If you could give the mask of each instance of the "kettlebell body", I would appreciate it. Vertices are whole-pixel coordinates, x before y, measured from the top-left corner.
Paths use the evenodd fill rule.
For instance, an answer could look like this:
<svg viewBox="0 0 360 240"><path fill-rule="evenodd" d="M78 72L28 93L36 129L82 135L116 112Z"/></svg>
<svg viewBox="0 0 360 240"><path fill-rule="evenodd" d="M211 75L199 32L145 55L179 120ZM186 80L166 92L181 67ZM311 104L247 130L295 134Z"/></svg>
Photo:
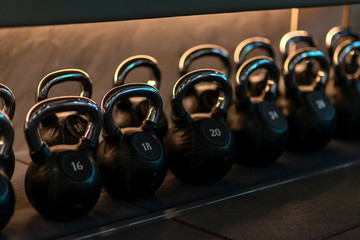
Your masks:
<svg viewBox="0 0 360 240"><path fill-rule="evenodd" d="M148 99L141 97L136 98L127 99L117 102L114 111L114 121L117 127L121 128L130 127L139 127L143 121L147 116L149 108ZM148 80L148 84L159 89L161 81L161 73L159 69L157 60L151 56L145 55L136 55L125 60L119 65L115 73L114 80L114 86L119 86L125 84L125 79L129 73L129 72L138 67L147 67L153 72L154 79ZM165 135L168 128L168 122L166 118L165 114L162 113L160 117L156 131L156 135L159 140L162 141Z"/></svg>
<svg viewBox="0 0 360 240"><path fill-rule="evenodd" d="M289 133L287 120L280 110L275 104L275 99L277 91L277 86L279 78L279 71L272 58L264 56L258 56L245 61L236 73L236 99L234 103L228 110L227 124L234 135L237 149L241 154L237 160L239 164L250 166L259 166L276 161L285 150L287 146ZM260 96L250 98L247 93L246 85L251 74L255 71L261 69L267 69L267 84Z"/></svg>
<svg viewBox="0 0 360 240"><path fill-rule="evenodd" d="M324 92L325 87L328 80L329 68L329 62L324 53L316 48L310 47L304 47L289 54L286 59L284 65L284 70L285 91L277 100L277 105L281 108L289 123L289 149L297 151L312 151L317 150L327 145L333 135L336 122L336 114L334 106L326 96ZM300 63L307 60L317 61L320 68L317 72L317 76L311 85L297 85L295 81L295 67ZM282 39L281 44L289 46ZM279 48L283 49L286 47L282 46Z"/></svg>
<svg viewBox="0 0 360 240"><path fill-rule="evenodd" d="M205 82L195 85L186 92L183 98L184 109L190 113L207 113L211 111L212 107L216 104L219 94L219 90L217 85L206 83ZM220 46L213 44L202 44L191 48L185 52L180 58L179 63L179 70L180 76L182 76L189 72L190 67L193 62L198 59L203 58L207 56L212 56L216 57L220 59L224 65L226 69L226 75L228 79L231 74L231 66L228 51L224 48Z"/></svg>
<svg viewBox="0 0 360 240"><path fill-rule="evenodd" d="M43 119L40 126L39 131L41 138L48 146L52 146L62 144L77 144L80 138L84 135L88 121L85 116L85 115L80 112L73 112L52 114ZM79 96L91 98L92 90L92 84L89 75L84 71L77 69L65 69L63 70L55 71L45 76L39 83L36 95L37 102L47 99L51 88L56 85L65 82L81 82L82 90Z"/></svg>
<svg viewBox="0 0 360 240"><path fill-rule="evenodd" d="M4 228L9 221L13 214L15 206L15 195L13 187L11 183L9 174L8 173L9 162L13 161L13 153L12 148L14 136L14 133L10 118L9 118L5 112L0 111L0 126L2 138L2 142L0 146L0 231Z"/></svg>
<svg viewBox="0 0 360 240"><path fill-rule="evenodd" d="M160 95L156 89L146 84L127 84L115 87L105 94L101 104L103 115L104 124L103 129L104 139L98 146L96 157L96 161L103 179L103 187L107 193L113 197L128 200L133 200L146 197L154 193L161 185L165 178L167 170L163 148L161 143L155 135L157 128L157 123L162 111L162 101ZM135 96L146 97L151 103L147 116L140 127L117 128L113 119L112 114L114 108L117 102Z"/></svg>
<svg viewBox="0 0 360 240"><path fill-rule="evenodd" d="M335 133L335 137L342 139L353 140L360 138L360 109L359 105L360 99L360 90L358 85L360 76L359 66L356 61L356 57L360 48L360 43L358 34L352 28L334 27L328 33L326 39L326 45L329 51L330 56L332 60L332 76L330 79L326 89L326 93L336 109L337 115L337 124Z"/></svg>
<svg viewBox="0 0 360 240"><path fill-rule="evenodd" d="M195 184L205 184L219 180L227 174L231 168L235 158L236 152L234 146L233 136L225 122L226 112L231 102L232 94L232 89L226 77L222 73L209 69L204 69L191 72L180 78L174 86L172 103L174 124L168 131L164 145L166 154L168 158L168 166L177 178L185 182ZM218 102L209 113L190 114L184 110L182 99L188 89L192 89L193 85L203 81L206 82L213 82L220 85L219 89L224 92L224 96L219 98Z"/></svg>
<svg viewBox="0 0 360 240"><path fill-rule="evenodd" d="M94 160L97 140L101 129L101 114L95 102L89 99L82 97L59 97L45 100L38 103L30 110L26 118L25 131L26 140L29 146L30 154L32 161L29 165L25 177L25 191L31 205L43 216L51 220L70 220L81 216L89 212L95 205L100 195L101 189L101 182L100 175ZM40 137L37 130L42 119L52 114L65 111L81 111L89 114L89 122L84 135L76 145L72 145L64 144L47 147Z"/></svg>

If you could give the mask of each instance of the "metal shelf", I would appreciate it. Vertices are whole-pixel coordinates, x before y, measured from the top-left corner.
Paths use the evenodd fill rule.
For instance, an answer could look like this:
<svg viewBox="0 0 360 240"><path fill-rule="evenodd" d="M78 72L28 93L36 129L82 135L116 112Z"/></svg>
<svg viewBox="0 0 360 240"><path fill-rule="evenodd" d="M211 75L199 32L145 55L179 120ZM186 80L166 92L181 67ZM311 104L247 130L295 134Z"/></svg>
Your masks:
<svg viewBox="0 0 360 240"><path fill-rule="evenodd" d="M291 1L279 0L259 0L255 1L241 0L224 0L220 1L216 0L199 0L195 1L191 0L174 1L160 0L146 1L144 0L132 2L122 0L118 1L114 0L92 1L81 0L75 1L71 0L53 1L40 0L26 1L0 0L0 27L29 26L80 23L114 21L136 19L154 18L191 15L233 12L257 10L278 9L298 7L301 8L308 7L338 5L360 3L360 0L295 0Z"/></svg>

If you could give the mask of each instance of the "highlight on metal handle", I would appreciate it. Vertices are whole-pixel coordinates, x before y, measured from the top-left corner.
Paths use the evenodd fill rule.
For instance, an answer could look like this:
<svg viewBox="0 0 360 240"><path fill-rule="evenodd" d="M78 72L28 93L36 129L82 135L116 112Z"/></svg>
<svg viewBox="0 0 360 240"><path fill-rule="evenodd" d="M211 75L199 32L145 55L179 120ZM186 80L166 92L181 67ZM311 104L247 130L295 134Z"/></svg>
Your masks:
<svg viewBox="0 0 360 240"><path fill-rule="evenodd" d="M26 117L25 125L24 129L25 135L30 151L33 152L39 151L45 146L41 139L39 134L38 129L40 123L43 118L55 113L59 112L70 111L77 111L86 112L88 115L89 121L83 138L95 143L97 142L101 129L102 123L101 114L99 109L94 101L90 99L84 97L72 96L67 97L58 97L54 98L46 99L34 105L29 111Z"/></svg>
<svg viewBox="0 0 360 240"><path fill-rule="evenodd" d="M3 109L0 110L4 111L7 114L10 119L12 119L15 111L15 99L14 95L10 89L6 86L5 85L0 83L0 98L2 98L4 102L4 106Z"/></svg>
<svg viewBox="0 0 360 240"><path fill-rule="evenodd" d="M81 91L80 96L83 97L91 98L92 90L92 83L88 74L82 70L76 69L65 69L53 72L45 76L40 82L38 86L36 94L36 98L37 102L47 99L50 89L55 85L60 83L72 81L75 82L80 82L82 86L82 90Z"/></svg>
<svg viewBox="0 0 360 240"><path fill-rule="evenodd" d="M14 132L12 124L10 119L7 115L7 114L1 111L0 112L0 121L1 137L0 152L0 156L8 156L12 148L13 143L14 139Z"/></svg>
<svg viewBox="0 0 360 240"><path fill-rule="evenodd" d="M292 31L285 34L282 38L279 45L280 51L283 57L284 62L286 59L292 51L290 51L290 46L299 42L302 42L307 43L308 47L316 47L316 44L309 33L306 31L300 30L296 30L298 31Z"/></svg>
<svg viewBox="0 0 360 240"><path fill-rule="evenodd" d="M224 74L218 71L211 69L200 69L188 73L180 78L175 84L173 90L173 95L172 99L173 111L174 116L179 119L190 119L190 114L184 109L183 102L183 98L185 93L189 90L196 84L200 82L211 82L217 84L222 92L224 96L219 96L216 106L219 110L227 111L232 101L232 89L231 85Z"/></svg>
<svg viewBox="0 0 360 240"><path fill-rule="evenodd" d="M296 92L298 93L302 91L312 91L316 90L320 91L324 90L325 87L328 80L330 65L329 61L325 54L321 51L316 48L304 48L296 51L290 54L286 60L284 64L284 68L285 84L288 91ZM300 90L295 81L295 66L305 60L314 60L318 62L320 66L320 68L317 73L315 80L312 85L306 86L301 86Z"/></svg>
<svg viewBox="0 0 360 240"><path fill-rule="evenodd" d="M360 39L358 32L351 28L347 27L339 26L337 26L330 29L326 36L325 44L329 54L330 58L332 58L335 50L340 43L339 41L340 39L345 37L344 41L350 38L353 38L355 42L356 41Z"/></svg>
<svg viewBox="0 0 360 240"><path fill-rule="evenodd" d="M226 73L226 77L229 78L231 74L231 64L229 59L229 55L228 51L224 48L220 46L213 44L201 44L203 45L198 45L189 49L180 57L179 64L178 69L179 67L180 76L182 76L189 72L190 64L195 60L202 57L207 56L213 56L218 57L221 59L227 70Z"/></svg>
<svg viewBox="0 0 360 240"><path fill-rule="evenodd" d="M259 57L254 57L248 60L244 63L242 65L238 70L236 74L236 95L238 103L245 102L243 103L249 102L250 99L247 93L247 83L251 74L255 71L259 69L266 69L268 73L267 75L268 79L267 78L267 83L262 96L263 100L271 101L275 100L279 78L280 75L279 70L272 58L261 56L257 56Z"/></svg>
<svg viewBox="0 0 360 240"><path fill-rule="evenodd" d="M127 84L118 86L113 88L106 93L103 98L101 102L101 109L103 116L103 129L104 135L109 136L122 135L121 131L117 127L114 122L112 115L114 106L118 101L137 96L145 97L149 99L150 103L149 111L146 120L157 124L159 119L162 112L162 100L160 95L157 89L147 84L140 84Z"/></svg>
<svg viewBox="0 0 360 240"><path fill-rule="evenodd" d="M349 40L342 42L336 49L333 56L333 61L335 68L335 69L337 76L335 79L338 82L343 81L354 80L358 80L360 77L360 70L358 62L357 64L357 71L353 73L349 73L346 69L346 65L345 61L347 57L348 56L355 52L359 53L360 49L360 41L358 41L352 42L352 40Z"/></svg>
<svg viewBox="0 0 360 240"><path fill-rule="evenodd" d="M253 37L244 40L237 46L234 52L234 61L238 68L245 62L247 57L249 53L255 49L262 49L266 50L268 56L274 59L274 53L273 49L271 45L271 41L269 39L262 37Z"/></svg>
<svg viewBox="0 0 360 240"><path fill-rule="evenodd" d="M117 68L114 75L114 79L113 86L116 86L123 85L128 74L134 69L141 66L147 67L151 69L154 77L154 79L147 80L149 81L146 83L158 89L160 88L161 80L161 73L158 66L158 61L154 58L148 55L135 55L123 61Z"/></svg>

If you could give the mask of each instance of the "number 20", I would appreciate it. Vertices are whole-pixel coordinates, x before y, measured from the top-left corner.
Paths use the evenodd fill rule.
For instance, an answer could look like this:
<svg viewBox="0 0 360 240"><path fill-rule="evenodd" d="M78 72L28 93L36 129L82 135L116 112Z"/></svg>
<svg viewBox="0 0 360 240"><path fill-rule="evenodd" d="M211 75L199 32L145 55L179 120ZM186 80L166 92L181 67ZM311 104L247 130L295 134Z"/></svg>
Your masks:
<svg viewBox="0 0 360 240"><path fill-rule="evenodd" d="M213 129L209 129L210 133L211 133L211 137L221 136L221 131L217 128Z"/></svg>

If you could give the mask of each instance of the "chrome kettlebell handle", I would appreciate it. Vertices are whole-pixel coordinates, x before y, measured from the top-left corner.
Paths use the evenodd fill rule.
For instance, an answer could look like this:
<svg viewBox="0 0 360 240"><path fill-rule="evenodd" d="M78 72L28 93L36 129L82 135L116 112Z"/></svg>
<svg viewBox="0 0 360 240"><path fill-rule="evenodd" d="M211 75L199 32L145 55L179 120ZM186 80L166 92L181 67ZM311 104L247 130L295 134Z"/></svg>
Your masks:
<svg viewBox="0 0 360 240"><path fill-rule="evenodd" d="M253 37L251 38L245 39L245 40L239 43L234 52L234 61L238 69L246 60L246 58L250 52L256 49L260 48L266 50L268 56L274 59L274 53L273 49L271 45L271 41L269 39L262 37Z"/></svg>
<svg viewBox="0 0 360 240"><path fill-rule="evenodd" d="M14 132L12 124L10 119L7 115L7 114L2 111L0 111L0 120L1 136L1 140L2 144L0 144L0 156L9 156L9 154L12 148L14 137Z"/></svg>
<svg viewBox="0 0 360 240"><path fill-rule="evenodd" d="M158 66L158 61L154 58L148 55L137 55L130 57L123 61L117 68L114 75L114 80L113 84L114 88L116 86L123 85L128 74L134 69L141 66L147 67L151 69L154 77L154 79L148 80L147 84L148 84L158 89L160 88L161 80L161 73Z"/></svg>
<svg viewBox="0 0 360 240"><path fill-rule="evenodd" d="M82 70L76 69L64 69L57 71L53 72L45 76L40 82L37 89L36 96L36 101L39 102L48 98L48 95L51 88L52 87L57 84L70 81L76 82L80 82L82 86L82 90L81 91L80 96L83 97L91 98L92 92L92 83L88 74Z"/></svg>
<svg viewBox="0 0 360 240"><path fill-rule="evenodd" d="M139 84L127 84L118 86L113 88L106 93L103 98L101 102L101 109L103 116L103 131L105 136L113 136L118 135L122 136L121 130L115 125L112 115L114 106L115 106L116 102L132 97L139 96L148 98L150 101L150 105L148 114L146 120L156 124L158 123L160 116L162 112L162 100L160 95L157 89L147 84L137 83Z"/></svg>
<svg viewBox="0 0 360 240"><path fill-rule="evenodd" d="M227 70L226 72L226 76L228 79L231 75L231 64L229 59L229 55L228 51L224 48L218 45L212 44L201 44L203 45L198 45L189 49L185 52L183 54L180 58L178 67L180 75L181 76L182 76L189 72L189 68L191 63L195 60L202 57L207 56L213 56L218 57L221 59Z"/></svg>
<svg viewBox="0 0 360 240"><path fill-rule="evenodd" d="M284 66L284 70L283 68L285 79L285 84L288 92L296 93L313 91L317 90L318 91L323 91L326 85L328 78L330 67L330 63L326 55L321 51L316 48L307 47L309 48L303 48L291 53L290 54L285 61ZM311 85L301 86L297 85L294 78L296 65L305 60L312 60L310 59L316 60L319 64L321 69L317 73L315 80Z"/></svg>
<svg viewBox="0 0 360 240"><path fill-rule="evenodd" d="M26 117L24 130L26 139L31 152L35 152L40 151L45 147L46 148L45 144L41 141L38 129L40 123L43 118L55 113L59 112L70 111L79 111L87 113L89 121L84 136L81 138L86 139L95 144L98 140L99 135L101 130L102 123L101 114L99 109L94 101L90 99L84 97L72 96L67 97L58 97L54 98L46 99L34 105L29 111Z"/></svg>
<svg viewBox="0 0 360 240"><path fill-rule="evenodd" d="M329 30L329 31L326 36L325 44L327 49L328 49L328 53L330 57L331 59L337 47L336 45L342 37L353 38L354 40L355 41L360 39L360 37L358 33L354 29L341 26L336 26Z"/></svg>
<svg viewBox="0 0 360 240"><path fill-rule="evenodd" d="M4 107L0 110L4 111L9 118L12 119L15 111L15 99L14 95L10 89L6 86L5 85L0 83L0 98L2 98L4 102Z"/></svg>
<svg viewBox="0 0 360 240"><path fill-rule="evenodd" d="M192 88L196 84L200 82L211 82L219 85L220 89L223 93L224 96L219 96L215 108L226 112L231 104L232 100L232 89L231 85L228 81L227 77L222 73L218 71L211 69L202 69L193 71L181 77L175 84L173 90L172 104L173 106L173 114L175 119L184 120L191 119L190 115L185 109L183 105L183 98L186 92Z"/></svg>
<svg viewBox="0 0 360 240"><path fill-rule="evenodd" d="M357 41L353 42L353 41L349 39L341 43L335 50L333 57L333 62L337 76L335 81L340 82L340 81L357 80L360 78L360 72L359 68L355 73L347 73L346 69L345 68L345 60L348 55L355 50L360 52L360 41Z"/></svg>
<svg viewBox="0 0 360 240"><path fill-rule="evenodd" d="M295 31L292 31L285 34L282 38L280 42L279 49L280 47L280 52L282 55L284 61L286 60L290 53L290 46L297 43L298 42L302 42L307 43L308 47L316 47L316 45L317 45L315 41L307 31L299 30Z"/></svg>
<svg viewBox="0 0 360 240"><path fill-rule="evenodd" d="M259 57L254 57L244 62L238 70L236 74L236 91L235 89L236 94L237 104L246 104L250 102L250 99L247 93L247 83L251 74L255 71L259 69L266 69L268 72L267 78L268 77L266 86L262 94L257 97L252 97L255 99L259 99L269 101L274 101L276 96L277 88L280 75L279 70L272 58L263 56L257 56Z"/></svg>

